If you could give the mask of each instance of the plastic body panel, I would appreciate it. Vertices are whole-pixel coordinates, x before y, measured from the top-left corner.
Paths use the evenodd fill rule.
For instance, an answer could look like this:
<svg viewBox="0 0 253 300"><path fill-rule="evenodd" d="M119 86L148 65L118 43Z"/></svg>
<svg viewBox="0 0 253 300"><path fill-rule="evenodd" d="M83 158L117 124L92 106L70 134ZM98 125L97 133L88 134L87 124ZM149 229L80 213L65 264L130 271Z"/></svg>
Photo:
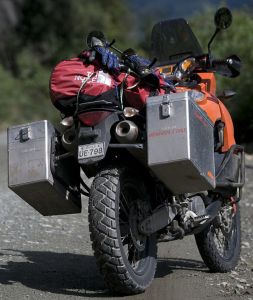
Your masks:
<svg viewBox="0 0 253 300"><path fill-rule="evenodd" d="M213 129L213 125L205 113L198 106L194 100L194 93L188 90L187 92L171 94L164 96L149 97L147 103L147 141L148 165L159 179L175 194L196 192L215 188L214 144ZM164 117L162 113L162 107L167 101L170 112L168 117Z"/></svg>
<svg viewBox="0 0 253 300"><path fill-rule="evenodd" d="M214 124L218 119L225 123L224 132L224 144L221 149L221 152L226 153L236 142L234 136L234 128L232 119L229 112L225 106L216 96L216 80L214 72L199 72L197 73L200 77L201 81L196 87L195 85L193 89L200 91L205 94L204 99L197 103L207 114L210 119ZM173 69L173 65L166 65L159 68L160 72L169 75ZM177 92L183 92L191 89L186 87L177 87Z"/></svg>
<svg viewBox="0 0 253 300"><path fill-rule="evenodd" d="M8 184L11 189L24 200L43 215L55 215L73 213L80 213L81 209L80 199L67 191L66 187L53 177L51 170L51 141L54 134L55 130L50 122L46 120L20 125L8 128Z"/></svg>

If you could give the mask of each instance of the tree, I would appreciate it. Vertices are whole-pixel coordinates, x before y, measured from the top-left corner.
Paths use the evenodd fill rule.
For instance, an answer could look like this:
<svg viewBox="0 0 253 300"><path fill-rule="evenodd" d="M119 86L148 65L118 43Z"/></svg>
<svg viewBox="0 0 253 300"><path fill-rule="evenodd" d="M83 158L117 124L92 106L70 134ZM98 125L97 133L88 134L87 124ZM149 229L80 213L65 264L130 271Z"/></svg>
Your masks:
<svg viewBox="0 0 253 300"><path fill-rule="evenodd" d="M37 55L42 63L50 66L55 63L60 59L68 57L77 54L86 47L85 37L92 30L100 30L104 32L109 40L116 39L119 46L124 48L128 46L128 42L133 28L129 11L123 1L115 0L108 1L98 0L77 0L73 1L65 0L26 0L20 12L21 16L17 32L19 37L21 48L25 47L30 47L33 53Z"/></svg>
<svg viewBox="0 0 253 300"><path fill-rule="evenodd" d="M240 76L234 79L230 79L219 76L217 76L218 80L219 91L228 88L235 90L237 94L231 101L225 102L232 114L235 124L235 130L238 143L239 142L247 142L252 141L253 129L253 107L252 103L253 99L252 71L253 59L252 44L253 46L253 38L252 34L253 28L253 22L252 13L241 10L241 11L233 11L233 22L230 28L225 31L221 32L215 40L212 46L214 56L218 58L224 58L232 54L237 54L241 59L243 64ZM194 31L202 44L206 47L211 36L214 30L213 19L214 12L210 10L202 15L191 19L190 23Z"/></svg>
<svg viewBox="0 0 253 300"><path fill-rule="evenodd" d="M79 53L86 47L85 38L92 29L101 30L106 34L109 41L115 38L117 41L117 46L124 49L129 47L129 43L133 29L130 12L123 0L113 0L109 1L97 0L77 0L73 1L65 0L21 0L20 5L15 7L18 12L16 27L12 29L8 37L4 40L3 51L9 59L10 64L0 64L1 91L1 102L3 105L0 114L2 118L1 126L8 124L26 122L45 118L51 120L58 120L58 111L51 105L50 101L48 85L51 71L53 67L58 61L75 56Z"/></svg>

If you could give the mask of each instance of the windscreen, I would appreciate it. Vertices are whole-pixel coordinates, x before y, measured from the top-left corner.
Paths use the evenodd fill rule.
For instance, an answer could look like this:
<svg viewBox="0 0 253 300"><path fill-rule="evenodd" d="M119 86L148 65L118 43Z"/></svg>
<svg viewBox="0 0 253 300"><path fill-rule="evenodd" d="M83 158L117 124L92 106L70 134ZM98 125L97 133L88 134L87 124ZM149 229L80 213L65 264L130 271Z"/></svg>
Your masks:
<svg viewBox="0 0 253 300"><path fill-rule="evenodd" d="M173 64L189 56L195 56L203 54L203 52L197 39L193 33L190 27L184 19L177 19L173 20L168 20L160 22L154 25L151 38L152 40L152 55L158 59L157 65L161 66L164 65Z"/></svg>

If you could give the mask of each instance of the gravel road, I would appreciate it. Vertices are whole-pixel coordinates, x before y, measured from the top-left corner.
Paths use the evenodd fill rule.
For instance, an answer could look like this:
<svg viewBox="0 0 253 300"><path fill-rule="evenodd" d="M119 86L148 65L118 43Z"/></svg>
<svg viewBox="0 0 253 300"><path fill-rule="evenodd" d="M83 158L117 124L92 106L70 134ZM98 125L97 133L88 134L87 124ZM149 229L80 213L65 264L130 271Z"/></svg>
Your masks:
<svg viewBox="0 0 253 300"><path fill-rule="evenodd" d="M46 299L50 300L61 299L68 299L72 300L93 298L98 299L111 299L111 295L107 290L99 273L92 253L87 222L87 200L83 198L83 210L81 214L58 217L43 217L7 188L7 175L6 166L7 162L6 139L5 134L0 134L0 167L1 171L0 186L0 288L0 299L9 300L36 299ZM253 244L253 156L247 155L247 182L244 192L244 198L241 203L243 236L241 261L236 270L228 274L213 274L208 271L198 253L193 237L189 237L181 241L159 245L158 260L158 267L155 279L151 287L144 293L140 295L127 297L114 297L114 299L136 299L201 300L209 299L222 300L231 300L238 299L253 300L253 254L251 248Z"/></svg>

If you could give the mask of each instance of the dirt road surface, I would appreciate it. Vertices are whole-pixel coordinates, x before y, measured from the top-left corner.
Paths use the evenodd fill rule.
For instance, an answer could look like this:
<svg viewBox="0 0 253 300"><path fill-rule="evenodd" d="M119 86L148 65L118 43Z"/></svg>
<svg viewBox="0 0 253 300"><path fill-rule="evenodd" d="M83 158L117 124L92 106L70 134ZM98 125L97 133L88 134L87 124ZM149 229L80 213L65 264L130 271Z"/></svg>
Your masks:
<svg viewBox="0 0 253 300"><path fill-rule="evenodd" d="M7 188L7 165L6 134L1 134L0 139L0 241L0 299L9 300L23 300L27 299L38 300L42 299L53 300L58 299L62 300L95 299L112 299L99 273L92 253L87 220L87 200L83 200L83 214L58 217L43 217ZM247 156L247 182L244 192L244 199L241 203L243 236L242 241L242 252L240 264L234 272L227 274L213 274L208 271L198 253L193 237L189 237L181 241L162 244L159 245L157 274L152 285L144 294L126 297L114 297L114 299L126 299L137 300L141 299L196 300L214 299L219 300L233 300L238 299L253 300L253 183L253 156Z"/></svg>

